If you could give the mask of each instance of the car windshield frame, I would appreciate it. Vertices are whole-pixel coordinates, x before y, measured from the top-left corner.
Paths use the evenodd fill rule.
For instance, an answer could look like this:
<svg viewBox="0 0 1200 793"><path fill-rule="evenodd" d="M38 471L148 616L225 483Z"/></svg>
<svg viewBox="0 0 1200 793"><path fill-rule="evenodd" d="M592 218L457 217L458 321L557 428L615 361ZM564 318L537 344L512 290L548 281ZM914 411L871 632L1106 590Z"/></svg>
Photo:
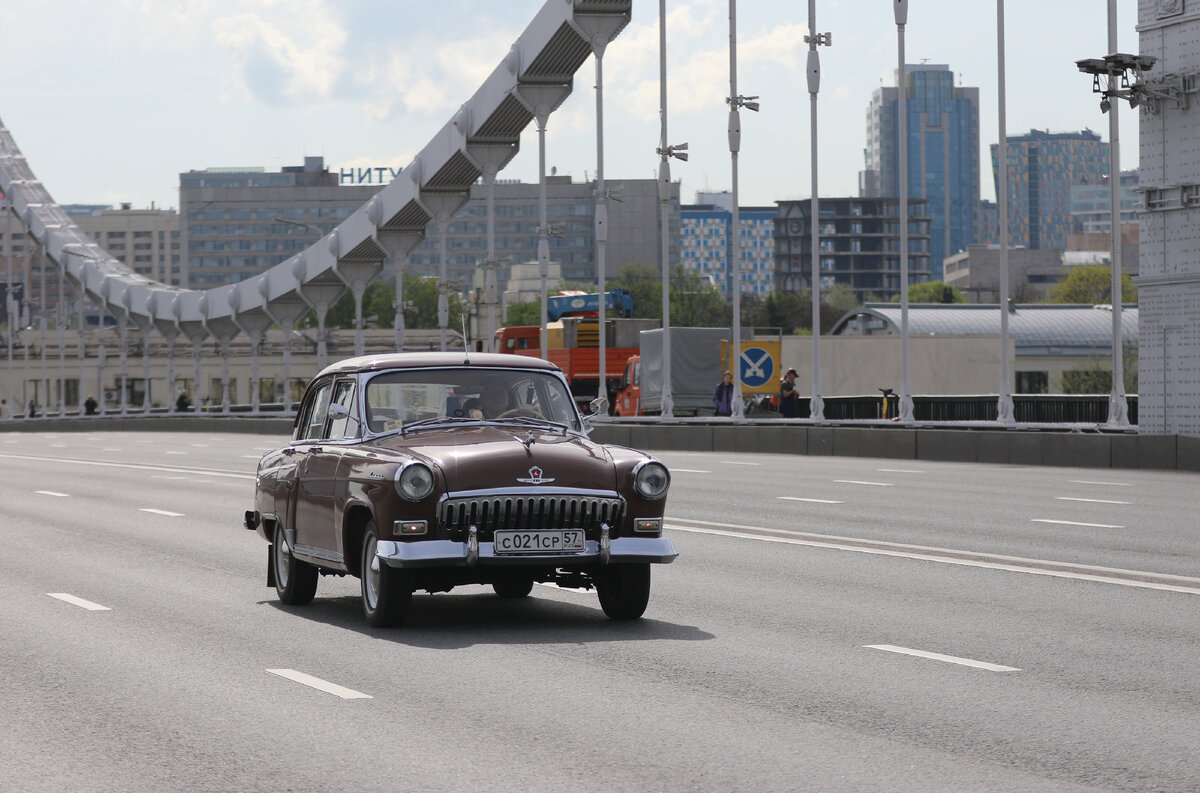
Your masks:
<svg viewBox="0 0 1200 793"><path fill-rule="evenodd" d="M360 378L361 413L364 436L376 436L406 432L410 429L442 429L458 426L498 425L527 430L542 424L550 431L585 434L585 425L566 383L559 373L550 369L470 366L399 368L361 373ZM507 394L503 404L496 392L502 387Z"/></svg>

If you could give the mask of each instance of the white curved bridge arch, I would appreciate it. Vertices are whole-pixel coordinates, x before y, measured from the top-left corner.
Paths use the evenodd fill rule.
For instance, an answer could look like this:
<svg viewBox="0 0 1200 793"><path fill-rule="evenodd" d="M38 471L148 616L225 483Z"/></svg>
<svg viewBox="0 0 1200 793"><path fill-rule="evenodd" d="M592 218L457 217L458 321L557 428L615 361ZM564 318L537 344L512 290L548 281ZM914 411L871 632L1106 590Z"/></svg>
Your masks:
<svg viewBox="0 0 1200 793"><path fill-rule="evenodd" d="M180 333L197 345L211 334L223 346L242 332L257 342L274 323L289 327L312 307L321 317L348 287L359 300L368 283L381 271L386 256L400 262L423 240L427 223L440 217L447 220L467 202L471 185L482 175L493 176L517 154L521 131L536 117L546 117L571 94L574 73L591 54L604 48L630 21L632 0L547 0L495 70L400 174L357 211L312 246L259 275L238 283L203 291L167 286L132 272L83 232L57 204L34 174L7 128L0 121L0 186L16 216L66 278L98 305L133 323L144 334L156 328L172 346Z"/></svg>

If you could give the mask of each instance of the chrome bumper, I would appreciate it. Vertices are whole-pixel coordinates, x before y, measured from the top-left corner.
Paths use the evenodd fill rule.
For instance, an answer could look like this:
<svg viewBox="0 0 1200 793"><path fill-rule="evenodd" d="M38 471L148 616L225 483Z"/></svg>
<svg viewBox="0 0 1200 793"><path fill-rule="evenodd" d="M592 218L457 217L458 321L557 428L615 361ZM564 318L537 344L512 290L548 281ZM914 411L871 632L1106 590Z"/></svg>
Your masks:
<svg viewBox="0 0 1200 793"><path fill-rule="evenodd" d="M447 540L381 541L377 542L377 556L381 562L391 567L404 568L443 566L507 565L519 566L544 565L548 564L567 567L593 564L624 563L671 563L679 554L670 539L662 537L624 537L610 540L605 532L599 541L587 540L583 552L550 554L496 554L493 542L479 542L473 529L464 543Z"/></svg>

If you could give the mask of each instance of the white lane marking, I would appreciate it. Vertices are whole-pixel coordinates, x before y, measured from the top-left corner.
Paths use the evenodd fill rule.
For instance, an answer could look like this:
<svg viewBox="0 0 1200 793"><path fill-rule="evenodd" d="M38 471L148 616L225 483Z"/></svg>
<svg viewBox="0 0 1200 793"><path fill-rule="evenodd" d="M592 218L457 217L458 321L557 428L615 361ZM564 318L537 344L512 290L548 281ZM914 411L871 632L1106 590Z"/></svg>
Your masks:
<svg viewBox="0 0 1200 793"><path fill-rule="evenodd" d="M241 458L246 459L251 459L258 460L262 458L262 455L240 455Z"/></svg>
<svg viewBox="0 0 1200 793"><path fill-rule="evenodd" d="M903 473L916 474L923 474L927 472L921 470L907 469L879 468L878 471L881 472Z"/></svg>
<svg viewBox="0 0 1200 793"><path fill-rule="evenodd" d="M54 491L42 490L34 491L36 494L40 494L55 497L69 497L69 494Z"/></svg>
<svg viewBox="0 0 1200 793"><path fill-rule="evenodd" d="M869 481L853 480L844 480L836 479L832 482L839 483L857 484L859 485L876 486L887 487L894 486L893 483L886 483Z"/></svg>
<svg viewBox="0 0 1200 793"><path fill-rule="evenodd" d="M730 465L756 466L762 465L760 463L752 462L726 461L722 461L723 464Z"/></svg>
<svg viewBox="0 0 1200 793"><path fill-rule="evenodd" d="M763 536L719 529L667 524L666 528L680 531L769 542L830 549L980 568L1110 584L1164 591L1200 595L1200 579L1174 575L1062 562L1057 562L949 549L781 530L768 528L716 523L688 518L689 523L773 533L781 536ZM1115 577L1119 575L1136 576L1141 580ZM848 544L856 543L871 543L871 546ZM1038 566L1053 564L1055 569ZM971 558L962 558L965 553Z"/></svg>
<svg viewBox="0 0 1200 793"><path fill-rule="evenodd" d="M353 690L292 669L266 669L267 672L339 697L343 699L372 699L371 695Z"/></svg>
<svg viewBox="0 0 1200 793"><path fill-rule="evenodd" d="M1001 672L1022 671L1018 668L1006 666L959 657L924 651L892 645L865 645L866 648L879 650L961 665L990 671Z"/></svg>
<svg viewBox="0 0 1200 793"><path fill-rule="evenodd" d="M105 611L112 610L111 608L65 593L48 593L48 596L91 611Z"/></svg>
<svg viewBox="0 0 1200 793"><path fill-rule="evenodd" d="M1119 505L1128 505L1132 503L1128 501L1112 500L1097 499L1070 497L1056 497L1057 500L1092 503L1110 504Z"/></svg>
<svg viewBox="0 0 1200 793"><path fill-rule="evenodd" d="M154 508L139 508L139 511L147 512L148 513L171 517L179 517L184 516L183 513L179 513L156 509Z"/></svg>
<svg viewBox="0 0 1200 793"><path fill-rule="evenodd" d="M114 462L82 460L74 458L62 458L30 455L5 454L0 452L0 459L13 459L31 461L132 469L183 473L243 479L256 479L256 473L244 473L158 464L121 463Z"/></svg>
<svg viewBox="0 0 1200 793"><path fill-rule="evenodd" d="M1070 483L1107 486L1130 487L1131 483L1093 481L1091 480L1069 480Z"/></svg>
<svg viewBox="0 0 1200 793"><path fill-rule="evenodd" d="M50 448L67 448L67 444L50 444Z"/></svg>
<svg viewBox="0 0 1200 793"><path fill-rule="evenodd" d="M689 473L706 474L713 472L709 470L689 469L675 468L673 467L669 469L673 473Z"/></svg>
<svg viewBox="0 0 1200 793"><path fill-rule="evenodd" d="M1096 528L1119 529L1126 527L1122 525L1092 523L1049 519L1031 519L1031 522L1036 522L1040 523L1086 527Z"/></svg>
<svg viewBox="0 0 1200 793"><path fill-rule="evenodd" d="M160 479L166 481L189 480L193 477L171 475L173 476L158 474L149 476L152 479Z"/></svg>
<svg viewBox="0 0 1200 793"><path fill-rule="evenodd" d="M816 503L835 504L840 504L845 503L841 501L822 499L797 497L779 496L777 499L784 500Z"/></svg>
<svg viewBox="0 0 1200 793"><path fill-rule="evenodd" d="M194 444L189 444L190 447L197 448L209 448L209 444L200 444L192 443Z"/></svg>
<svg viewBox="0 0 1200 793"><path fill-rule="evenodd" d="M106 447L101 449L102 451L111 452L120 452L124 450L122 448L112 447Z"/></svg>
<svg viewBox="0 0 1200 793"><path fill-rule="evenodd" d="M186 456L188 453L184 451L169 450L164 453L171 455L177 455Z"/></svg>

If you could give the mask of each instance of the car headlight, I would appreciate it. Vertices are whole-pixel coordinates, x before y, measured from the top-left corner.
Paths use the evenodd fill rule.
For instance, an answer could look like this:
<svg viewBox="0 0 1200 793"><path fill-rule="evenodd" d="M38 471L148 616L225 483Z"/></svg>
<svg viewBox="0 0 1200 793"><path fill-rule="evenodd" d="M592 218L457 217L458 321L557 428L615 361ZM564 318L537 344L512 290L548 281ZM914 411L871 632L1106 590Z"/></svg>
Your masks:
<svg viewBox="0 0 1200 793"><path fill-rule="evenodd" d="M396 476L396 489L400 496L409 501L419 501L430 495L434 488L434 478L432 470L425 463L415 462L406 465L399 470Z"/></svg>
<svg viewBox="0 0 1200 793"><path fill-rule="evenodd" d="M668 470L663 464L656 461L644 461L635 467L633 473L633 485L638 494L648 499L654 500L662 498L666 493L670 483L670 476Z"/></svg>

